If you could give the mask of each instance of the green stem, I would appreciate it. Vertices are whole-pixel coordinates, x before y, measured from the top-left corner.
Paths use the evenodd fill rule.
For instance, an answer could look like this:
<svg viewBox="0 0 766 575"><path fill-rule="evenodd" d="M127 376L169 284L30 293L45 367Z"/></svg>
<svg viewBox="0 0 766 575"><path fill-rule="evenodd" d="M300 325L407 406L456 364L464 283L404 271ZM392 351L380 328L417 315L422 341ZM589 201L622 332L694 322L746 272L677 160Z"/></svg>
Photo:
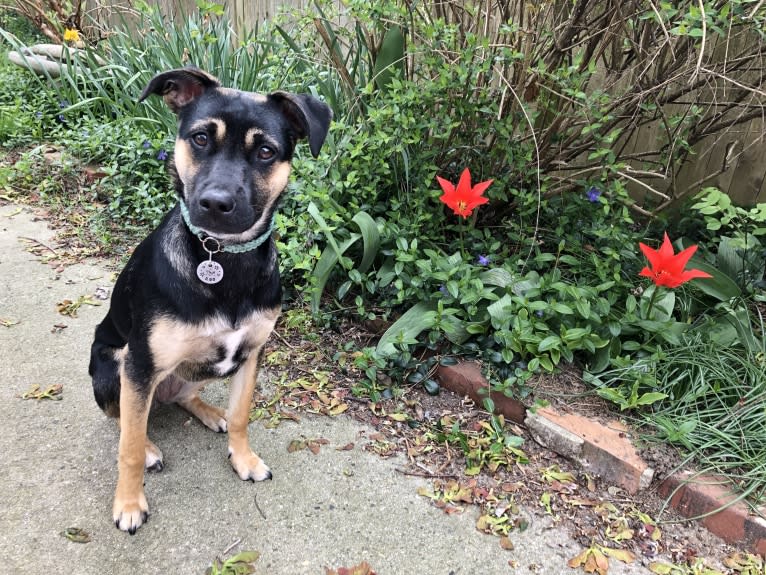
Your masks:
<svg viewBox="0 0 766 575"><path fill-rule="evenodd" d="M651 295L647 309L647 319L652 320L651 314L659 289L658 285L654 284L653 287L654 289Z"/></svg>

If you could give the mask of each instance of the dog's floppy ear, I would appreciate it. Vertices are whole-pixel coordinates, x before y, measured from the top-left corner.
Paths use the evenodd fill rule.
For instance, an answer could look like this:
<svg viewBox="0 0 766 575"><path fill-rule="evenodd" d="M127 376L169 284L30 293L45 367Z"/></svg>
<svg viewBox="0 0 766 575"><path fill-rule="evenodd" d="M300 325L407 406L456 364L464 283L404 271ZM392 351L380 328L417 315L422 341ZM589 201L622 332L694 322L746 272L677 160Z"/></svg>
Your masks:
<svg viewBox="0 0 766 575"><path fill-rule="evenodd" d="M299 138L308 138L310 150L313 156L317 157L328 133L333 114L329 106L320 100L310 95L299 95L286 92L276 92L268 96L279 103L285 116L291 124Z"/></svg>
<svg viewBox="0 0 766 575"><path fill-rule="evenodd" d="M167 71L156 75L144 89L139 99L139 103L152 94L161 95L170 109L175 113L202 94L208 88L221 86L216 78L196 67L188 67Z"/></svg>

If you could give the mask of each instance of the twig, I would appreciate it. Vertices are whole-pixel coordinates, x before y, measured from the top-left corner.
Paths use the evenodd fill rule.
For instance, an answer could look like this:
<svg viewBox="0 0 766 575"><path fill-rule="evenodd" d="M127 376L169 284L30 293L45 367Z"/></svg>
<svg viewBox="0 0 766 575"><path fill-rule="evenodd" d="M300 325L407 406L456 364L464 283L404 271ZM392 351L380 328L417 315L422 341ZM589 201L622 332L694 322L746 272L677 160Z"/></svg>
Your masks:
<svg viewBox="0 0 766 575"><path fill-rule="evenodd" d="M670 49L671 55L673 59L677 58L673 49L673 45L668 31L663 20L661 15L654 3L650 0L649 2L654 12L657 17L659 25L661 27L667 43Z"/></svg>
<svg viewBox="0 0 766 575"><path fill-rule="evenodd" d="M749 19L754 19L757 12L761 7L763 4L764 0L760 0L755 6L751 12L747 17Z"/></svg>
<svg viewBox="0 0 766 575"><path fill-rule="evenodd" d="M19 236L19 239L27 240L28 241L37 244L53 253L54 255L58 256L58 254L56 250L45 244L39 240L32 238L24 236Z"/></svg>
<svg viewBox="0 0 766 575"><path fill-rule="evenodd" d="M423 473L412 471L405 470L400 468L395 468L395 471L407 476L411 476L429 478L457 478L458 476L454 474L439 474L427 472Z"/></svg>
<svg viewBox="0 0 766 575"><path fill-rule="evenodd" d="M697 78L702 65L702 61L704 54L706 43L707 28L706 23L706 14L703 0L698 0L699 7L701 12L702 30L702 36L698 59L693 73L689 80L689 84L693 84Z"/></svg>
<svg viewBox="0 0 766 575"><path fill-rule="evenodd" d="M242 539L240 539L242 538L238 539L228 547L221 553L221 556L225 556L234 548L241 543Z"/></svg>
<svg viewBox="0 0 766 575"><path fill-rule="evenodd" d="M750 92L757 94L763 97L766 97L766 92L753 87L747 86L723 74L714 71L704 67L701 67L700 70L704 72L720 78L733 84L738 87Z"/></svg>
<svg viewBox="0 0 766 575"><path fill-rule="evenodd" d="M522 273L537 243L537 237L539 232L542 200L541 156L539 145L535 131L535 126L527 112L522 101L508 80L501 74L500 79L510 91L518 104L521 111L526 121L530 128L530 134L533 140L535 149L537 196L537 204L533 234L531 239L529 251L524 261L524 265L520 273Z"/></svg>
<svg viewBox="0 0 766 575"><path fill-rule="evenodd" d="M257 510L263 519L266 520L266 517L264 513L260 507L257 501L257 495L258 494L254 495L254 503Z"/></svg>
<svg viewBox="0 0 766 575"><path fill-rule="evenodd" d="M295 349L295 347L288 342L277 330L272 331L280 341L289 348L291 349Z"/></svg>
<svg viewBox="0 0 766 575"><path fill-rule="evenodd" d="M638 179L631 176L624 171L616 171L619 175L641 186L648 191L654 195L658 196L665 200L671 199L667 195L655 189L644 182Z"/></svg>

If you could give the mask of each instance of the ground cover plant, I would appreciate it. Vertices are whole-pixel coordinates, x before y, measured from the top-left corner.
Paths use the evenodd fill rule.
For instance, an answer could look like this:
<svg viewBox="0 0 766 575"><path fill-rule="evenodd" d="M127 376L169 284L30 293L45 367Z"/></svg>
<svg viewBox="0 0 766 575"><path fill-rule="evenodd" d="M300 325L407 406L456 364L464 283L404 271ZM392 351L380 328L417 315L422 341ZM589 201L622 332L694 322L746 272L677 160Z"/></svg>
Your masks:
<svg viewBox="0 0 766 575"><path fill-rule="evenodd" d="M264 92L279 89L314 92L333 106L336 120L319 162L294 161L301 183L290 191L276 223L291 305L307 304L320 328L351 320L377 330L378 338L361 347L351 341L336 352L338 361L350 361L361 376L353 391L374 401L397 396L410 384L438 394L435 364L469 358L480 360L494 390L525 399L534 376L575 362L597 392L665 438L689 450L690 457L747 479L745 492L757 498L763 491L759 445L749 439L764 419L755 407L764 392L763 270L766 204L738 207L717 189L679 184L679 170L703 143L764 114L763 59L766 7L751 0L657 3L596 1L552 2L536 8L524 2L440 4L431 10L401 2L347 1L345 26L339 27L334 5L318 2L312 10L237 36L215 3L171 25L158 10L144 4L136 22L117 24L106 39L90 46L83 31L87 56L57 82L2 65L0 132L15 161L0 166L0 183L18 195L20 189L53 198L68 194L91 206L100 237L110 234L109 221L140 228L150 225L173 203L164 174L174 120L157 103L137 104L138 91L156 70L196 63L228 83ZM699 248L688 266L712 277L663 285L644 255L660 248L666 231L675 254L696 244ZM47 144L60 147L62 171L78 181L48 175ZM724 348L737 359L733 373L724 373L710 352ZM714 422L740 416L749 425L721 432ZM74 166L97 165L99 177L88 180ZM2 31L9 47L22 41L10 30Z"/></svg>

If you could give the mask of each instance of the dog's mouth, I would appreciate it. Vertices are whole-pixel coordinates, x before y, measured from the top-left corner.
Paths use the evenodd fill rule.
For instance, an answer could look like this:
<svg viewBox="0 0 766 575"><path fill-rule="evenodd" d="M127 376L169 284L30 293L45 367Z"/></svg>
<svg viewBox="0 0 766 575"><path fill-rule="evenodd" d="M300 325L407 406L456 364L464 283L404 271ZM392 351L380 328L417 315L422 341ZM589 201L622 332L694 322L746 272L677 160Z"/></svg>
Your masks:
<svg viewBox="0 0 766 575"><path fill-rule="evenodd" d="M235 202L233 206L227 205L226 209L221 209L221 206L204 205L202 201L189 203L187 199L184 203L184 220L191 231L196 235L210 236L226 244L238 244L248 242L270 229L270 222L266 211L257 209L247 204L239 206Z"/></svg>

